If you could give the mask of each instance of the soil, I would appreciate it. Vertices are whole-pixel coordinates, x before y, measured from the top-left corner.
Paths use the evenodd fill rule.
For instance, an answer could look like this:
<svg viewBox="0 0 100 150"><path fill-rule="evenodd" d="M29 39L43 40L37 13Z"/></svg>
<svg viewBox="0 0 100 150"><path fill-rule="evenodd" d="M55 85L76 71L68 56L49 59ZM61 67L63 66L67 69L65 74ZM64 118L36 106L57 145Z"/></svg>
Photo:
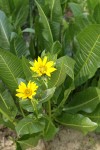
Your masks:
<svg viewBox="0 0 100 150"><path fill-rule="evenodd" d="M65 128L63 127L55 137L52 141L48 142L43 142L42 140L38 143L37 147L36 147L32 149L27 149L30 150L100 150L100 134L92 133L89 134L85 136L80 132L72 129ZM13 137L15 137L15 133L6 128L5 128L1 126L0 129L0 150L15 150L15 145L12 140Z"/></svg>

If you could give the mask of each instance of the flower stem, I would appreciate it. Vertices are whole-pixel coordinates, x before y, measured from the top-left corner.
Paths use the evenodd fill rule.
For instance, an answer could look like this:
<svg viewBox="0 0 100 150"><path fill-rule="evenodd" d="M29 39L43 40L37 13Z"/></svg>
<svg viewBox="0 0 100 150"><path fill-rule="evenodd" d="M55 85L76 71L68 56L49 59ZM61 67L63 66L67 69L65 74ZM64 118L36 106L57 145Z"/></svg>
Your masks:
<svg viewBox="0 0 100 150"><path fill-rule="evenodd" d="M21 107L20 103L19 102L19 106L22 114L25 119L25 115Z"/></svg>
<svg viewBox="0 0 100 150"><path fill-rule="evenodd" d="M48 113L50 118L51 118L51 103L49 99L48 104L48 111L49 109Z"/></svg>
<svg viewBox="0 0 100 150"><path fill-rule="evenodd" d="M38 112L36 104L36 100L32 99L31 102L31 103L33 107L34 112L35 111L37 119L38 117Z"/></svg>
<svg viewBox="0 0 100 150"><path fill-rule="evenodd" d="M44 77L42 77L42 80L48 90L48 88L47 79Z"/></svg>

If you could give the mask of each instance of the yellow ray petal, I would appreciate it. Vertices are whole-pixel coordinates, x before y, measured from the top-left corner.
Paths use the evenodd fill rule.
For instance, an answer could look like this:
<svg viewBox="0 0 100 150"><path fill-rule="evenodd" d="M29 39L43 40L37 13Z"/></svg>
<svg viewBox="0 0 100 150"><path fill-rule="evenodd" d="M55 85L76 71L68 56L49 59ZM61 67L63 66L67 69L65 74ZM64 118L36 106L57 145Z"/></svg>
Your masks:
<svg viewBox="0 0 100 150"><path fill-rule="evenodd" d="M42 66L43 63L41 58L39 56L38 59L38 64L39 62Z"/></svg>
<svg viewBox="0 0 100 150"><path fill-rule="evenodd" d="M53 66L54 64L54 62L52 61L50 61L46 63L46 65L48 68Z"/></svg>
<svg viewBox="0 0 100 150"><path fill-rule="evenodd" d="M47 56L45 56L43 60L43 65L46 65L47 61Z"/></svg>

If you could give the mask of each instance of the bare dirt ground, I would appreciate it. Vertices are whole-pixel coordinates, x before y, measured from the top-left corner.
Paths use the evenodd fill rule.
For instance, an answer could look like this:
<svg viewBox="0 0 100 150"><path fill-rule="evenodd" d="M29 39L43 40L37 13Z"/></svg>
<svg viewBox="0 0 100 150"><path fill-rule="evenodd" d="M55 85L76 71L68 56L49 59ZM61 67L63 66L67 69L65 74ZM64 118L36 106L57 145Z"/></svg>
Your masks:
<svg viewBox="0 0 100 150"><path fill-rule="evenodd" d="M80 132L75 130L66 128L62 128L53 140L49 142L46 142L40 141L38 145L36 145L38 146L32 149L28 149L31 150L100 150L100 134L91 133L85 136ZM11 141L11 137L14 137L15 135L14 133L5 128L2 128L1 126L0 131L0 150L15 150L15 146L12 140Z"/></svg>

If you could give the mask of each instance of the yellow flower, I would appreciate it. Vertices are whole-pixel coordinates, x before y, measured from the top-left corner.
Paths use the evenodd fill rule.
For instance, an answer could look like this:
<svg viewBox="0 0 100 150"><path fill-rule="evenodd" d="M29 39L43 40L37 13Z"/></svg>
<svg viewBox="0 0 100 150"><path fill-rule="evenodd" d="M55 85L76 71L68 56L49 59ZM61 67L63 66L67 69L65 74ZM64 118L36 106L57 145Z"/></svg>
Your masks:
<svg viewBox="0 0 100 150"><path fill-rule="evenodd" d="M29 68L34 72L35 72L40 76L45 75L45 74L50 77L52 72L53 72L57 69L52 66L54 66L54 62L52 61L48 61L47 63L47 56L45 56L43 60L39 57L38 58L37 62L36 59L32 67Z"/></svg>
<svg viewBox="0 0 100 150"><path fill-rule="evenodd" d="M29 83L27 85L23 82L22 81L18 87L19 88L15 90L19 93L16 94L16 96L20 98L25 99L27 98L32 99L32 97L36 95L36 91L38 87L34 82L29 81Z"/></svg>

